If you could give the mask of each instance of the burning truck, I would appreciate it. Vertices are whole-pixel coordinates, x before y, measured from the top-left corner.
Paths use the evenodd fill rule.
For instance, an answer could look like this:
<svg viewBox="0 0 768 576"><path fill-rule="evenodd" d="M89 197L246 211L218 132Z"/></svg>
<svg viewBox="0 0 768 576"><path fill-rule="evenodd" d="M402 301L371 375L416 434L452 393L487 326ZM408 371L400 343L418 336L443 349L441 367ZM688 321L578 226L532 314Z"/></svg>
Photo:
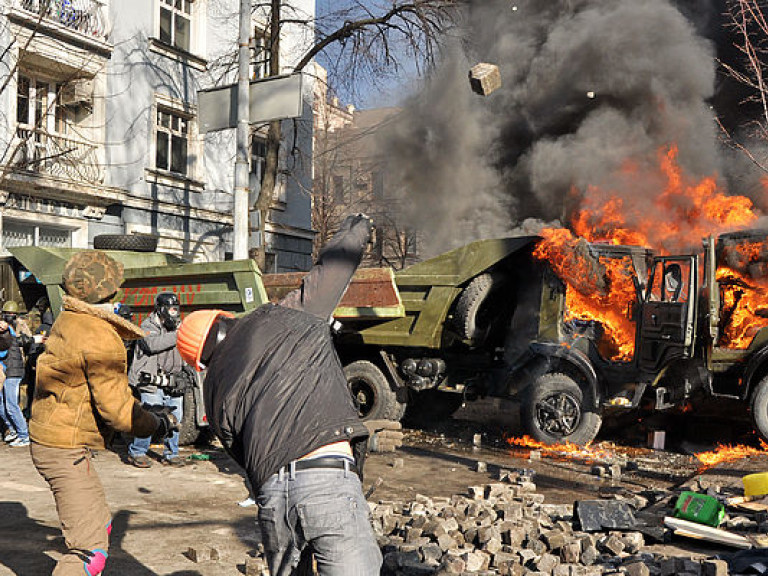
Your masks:
<svg viewBox="0 0 768 576"><path fill-rule="evenodd" d="M748 402L757 432L768 440L768 231L743 231L704 239L702 252L679 255L658 255L646 247L584 240L565 229L543 230L542 235L478 241L374 281L383 271L366 271L352 285L336 316L344 325L335 338L352 394L363 418L401 419L404 415L424 421L447 417L465 401L484 396L519 398L524 430L535 439L549 443L588 443L598 434L606 408L634 408L648 398L656 410L678 406L696 394L737 399ZM280 286L280 279L265 277L268 294ZM373 284L379 288L379 304L371 301ZM382 297L381 285L391 283L389 296Z"/></svg>

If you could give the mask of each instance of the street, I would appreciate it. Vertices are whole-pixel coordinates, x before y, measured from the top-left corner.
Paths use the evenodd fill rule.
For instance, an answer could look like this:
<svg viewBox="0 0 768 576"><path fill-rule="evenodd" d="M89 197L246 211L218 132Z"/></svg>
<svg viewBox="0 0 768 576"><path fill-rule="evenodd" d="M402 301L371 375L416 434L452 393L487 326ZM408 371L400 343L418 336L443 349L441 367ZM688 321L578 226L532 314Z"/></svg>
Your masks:
<svg viewBox="0 0 768 576"><path fill-rule="evenodd" d="M419 495L435 498L468 493L469 487L495 482L500 469L534 469L537 489L548 504L569 504L580 499L614 498L614 494L666 493L697 477L717 485L725 492L741 493L741 475L768 469L768 455L763 454L721 464L697 475L700 464L694 457L676 452L655 451L618 444L600 444L608 454L598 457L553 457L524 449L513 449L506 444L502 434L516 434L516 422L509 404L488 401L466 406L451 420L429 430L408 429L404 446L394 453L371 454L366 464L366 491L377 485L368 501L412 500ZM126 445L118 444L113 451L101 452L95 460L114 518L107 574L126 576L165 575L184 576L245 575L247 562L258 555L259 537L255 528L256 507L240 508L237 503L248 496L242 475L220 448L181 448L189 464L180 470L155 464L145 471L121 463ZM27 449L0 446L0 491L0 576L13 575L31 576L49 573L63 548L53 498L32 465ZM729 549L676 539L667 544L646 543L645 551L686 558L703 558ZM596 478L593 468L596 461L614 458L628 462L620 479ZM188 459L193 454L207 454L210 461ZM473 446L474 435L480 433L483 445ZM478 461L487 465L486 472L477 472Z"/></svg>

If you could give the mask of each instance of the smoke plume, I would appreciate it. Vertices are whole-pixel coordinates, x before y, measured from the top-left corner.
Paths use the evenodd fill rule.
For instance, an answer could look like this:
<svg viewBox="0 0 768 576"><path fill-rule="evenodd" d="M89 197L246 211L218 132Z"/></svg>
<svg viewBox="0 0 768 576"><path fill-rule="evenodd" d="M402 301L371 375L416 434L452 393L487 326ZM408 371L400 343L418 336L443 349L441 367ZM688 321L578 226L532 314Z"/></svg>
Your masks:
<svg viewBox="0 0 768 576"><path fill-rule="evenodd" d="M693 179L721 174L716 126L709 102L715 89L715 49L699 32L709 25L710 16L694 9L692 0L677 4L669 0L487 0L471 3L445 59L422 91L407 102L401 118L385 136L384 145L407 198L410 216L424 233L427 253L435 253L477 238L506 235L524 219L562 220L579 208L592 189L610 190L633 202L659 193L658 182L626 175L658 171L660 151L676 146L682 174ZM467 70L479 60L500 66L504 87L484 99L469 91ZM698 16L698 22L686 17L685 11Z"/></svg>

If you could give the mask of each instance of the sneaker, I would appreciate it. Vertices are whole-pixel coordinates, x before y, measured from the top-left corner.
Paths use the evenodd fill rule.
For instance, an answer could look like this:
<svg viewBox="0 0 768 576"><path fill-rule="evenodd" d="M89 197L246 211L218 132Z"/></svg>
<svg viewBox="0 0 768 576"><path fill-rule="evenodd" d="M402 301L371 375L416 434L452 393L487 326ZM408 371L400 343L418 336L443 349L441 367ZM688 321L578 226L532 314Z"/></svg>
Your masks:
<svg viewBox="0 0 768 576"><path fill-rule="evenodd" d="M10 446L15 447L22 447L29 446L30 442L29 438L18 438L17 436L17 438L9 443Z"/></svg>
<svg viewBox="0 0 768 576"><path fill-rule="evenodd" d="M132 456L129 455L127 458L127 463L131 464L136 467L144 469L152 467L152 462L146 455Z"/></svg>
<svg viewBox="0 0 768 576"><path fill-rule="evenodd" d="M245 508L253 506L257 503L256 502L253 498L249 497L244 500L238 502L238 506L241 507Z"/></svg>
<svg viewBox="0 0 768 576"><path fill-rule="evenodd" d="M180 457L172 457L168 458L164 458L162 461L162 464L167 466L178 467L184 467L186 464L184 460Z"/></svg>
<svg viewBox="0 0 768 576"><path fill-rule="evenodd" d="M3 440L8 443L9 443L17 439L18 437L17 433L14 431L9 431L4 435Z"/></svg>

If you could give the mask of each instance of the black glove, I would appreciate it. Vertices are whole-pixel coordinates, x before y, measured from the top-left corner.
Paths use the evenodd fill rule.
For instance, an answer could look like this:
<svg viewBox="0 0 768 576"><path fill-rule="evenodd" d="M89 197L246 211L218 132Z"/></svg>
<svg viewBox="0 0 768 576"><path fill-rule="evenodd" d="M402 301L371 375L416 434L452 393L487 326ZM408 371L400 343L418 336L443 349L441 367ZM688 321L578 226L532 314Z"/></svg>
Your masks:
<svg viewBox="0 0 768 576"><path fill-rule="evenodd" d="M144 405L144 408L155 416L158 421L158 425L156 432L160 437L165 438L170 436L179 429L179 423L177 419L172 413L173 408L167 406L153 405Z"/></svg>

